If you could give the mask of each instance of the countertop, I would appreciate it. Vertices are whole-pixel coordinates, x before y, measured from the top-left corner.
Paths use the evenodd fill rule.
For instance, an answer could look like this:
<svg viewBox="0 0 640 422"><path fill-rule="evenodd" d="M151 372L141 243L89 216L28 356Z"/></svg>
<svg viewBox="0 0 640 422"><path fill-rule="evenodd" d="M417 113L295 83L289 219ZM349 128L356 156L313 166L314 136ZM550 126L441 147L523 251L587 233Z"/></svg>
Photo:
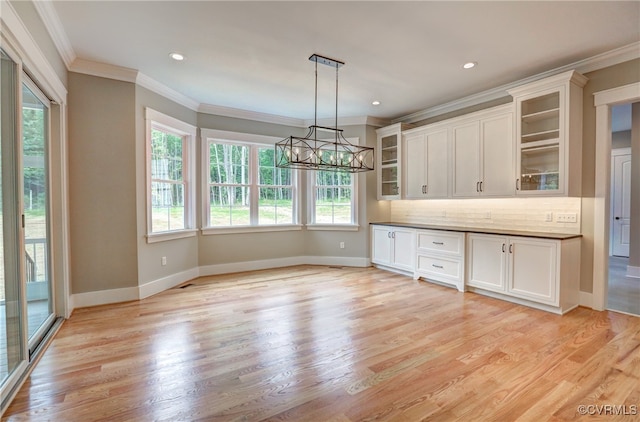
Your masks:
<svg viewBox="0 0 640 422"><path fill-rule="evenodd" d="M485 228L462 227L452 226L430 225L410 223L386 222L371 222L370 225L380 225L421 229L449 231L462 232L503 235L530 237L560 240L564 240L582 237L582 234L573 234L557 233L530 231L507 230L503 229Z"/></svg>

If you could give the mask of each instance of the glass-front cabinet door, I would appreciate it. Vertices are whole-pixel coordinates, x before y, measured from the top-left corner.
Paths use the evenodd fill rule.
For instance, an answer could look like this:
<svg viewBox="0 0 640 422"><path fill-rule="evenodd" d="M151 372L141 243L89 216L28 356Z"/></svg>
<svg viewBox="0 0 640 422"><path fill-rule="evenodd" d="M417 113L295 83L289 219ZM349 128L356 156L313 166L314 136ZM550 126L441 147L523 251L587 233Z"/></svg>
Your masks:
<svg viewBox="0 0 640 422"><path fill-rule="evenodd" d="M520 103L521 112L520 121L521 126L520 137L520 173L517 188L522 191L536 191L559 192L561 188L560 180L561 150L560 146L561 138L561 117L562 113L560 105L562 93L558 90L550 93L523 100Z"/></svg>
<svg viewBox="0 0 640 422"><path fill-rule="evenodd" d="M401 177L401 162L402 158L401 149L402 131L411 127L408 124L398 123L377 130L377 147L378 151L377 156L377 198L381 200L400 199L402 182Z"/></svg>
<svg viewBox="0 0 640 422"><path fill-rule="evenodd" d="M582 88L588 79L574 71L570 71L509 90L516 103L517 116L516 123L517 157L516 191L517 195L556 195L579 196L581 192Z"/></svg>

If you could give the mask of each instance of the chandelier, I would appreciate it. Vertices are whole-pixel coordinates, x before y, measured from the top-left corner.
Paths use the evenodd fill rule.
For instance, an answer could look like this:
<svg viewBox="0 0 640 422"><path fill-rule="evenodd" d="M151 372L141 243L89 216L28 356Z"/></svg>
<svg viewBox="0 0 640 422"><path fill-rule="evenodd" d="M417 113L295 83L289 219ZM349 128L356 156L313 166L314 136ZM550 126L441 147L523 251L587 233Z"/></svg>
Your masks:
<svg viewBox="0 0 640 422"><path fill-rule="evenodd" d="M309 130L305 137L290 136L275 144L276 167L312 170L319 170L354 173L374 170L374 149L370 147L355 145L349 142L343 135L343 130L337 128L338 112L338 70L344 63L333 59L314 54L308 60L315 62L315 105L314 124L309 126ZM336 86L335 127L325 127L317 125L318 94L318 62L336 69Z"/></svg>

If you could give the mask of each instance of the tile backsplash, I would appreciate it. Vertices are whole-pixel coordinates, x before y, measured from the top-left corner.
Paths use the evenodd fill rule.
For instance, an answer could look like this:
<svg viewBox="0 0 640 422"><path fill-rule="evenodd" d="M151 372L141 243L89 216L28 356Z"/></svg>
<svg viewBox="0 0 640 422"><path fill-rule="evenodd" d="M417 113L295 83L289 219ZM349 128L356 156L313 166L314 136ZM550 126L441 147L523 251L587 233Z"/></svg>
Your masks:
<svg viewBox="0 0 640 422"><path fill-rule="evenodd" d="M455 226L475 228L491 228L558 233L577 234L581 233L581 199L574 197L544 198L493 198L471 199L423 200L402 200L390 201L390 221L404 223L429 224L447 226ZM576 222L567 222L561 221L572 216L576 216Z"/></svg>

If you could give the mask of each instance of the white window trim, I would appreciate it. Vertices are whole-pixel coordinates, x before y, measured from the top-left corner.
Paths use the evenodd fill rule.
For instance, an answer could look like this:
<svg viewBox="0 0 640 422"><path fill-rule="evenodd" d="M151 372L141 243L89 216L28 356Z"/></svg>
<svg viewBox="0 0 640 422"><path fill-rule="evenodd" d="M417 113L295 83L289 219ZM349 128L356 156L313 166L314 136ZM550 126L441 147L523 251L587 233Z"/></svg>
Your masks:
<svg viewBox="0 0 640 422"><path fill-rule="evenodd" d="M195 165L196 161L195 152L197 127L147 107L145 111L146 137L145 141L146 147L145 159L146 163L146 193L147 243L153 243L195 236L197 232L195 225L195 202L196 198L195 181ZM183 165L183 176L185 184L185 228L181 229L162 232L152 232L151 175L151 134L153 128L158 128L185 138L183 152L186 161Z"/></svg>
<svg viewBox="0 0 640 422"><path fill-rule="evenodd" d="M358 198L359 192L358 187L359 173L352 173L352 195L351 218L352 223L337 223L333 224L325 223L315 223L315 201L316 197L315 182L315 178L313 174L308 175L307 180L307 221L306 230L331 231L358 231L360 226L358 220ZM349 142L355 145L359 145L359 138L346 138Z"/></svg>
<svg viewBox="0 0 640 422"><path fill-rule="evenodd" d="M275 148L275 143L279 142L282 138L256 134L208 129L200 129L201 143L201 164L202 168L201 175L201 195L202 199L201 220L201 234L206 235L265 232L290 231L301 230L303 226L300 222L300 174L299 170L293 170L292 176L294 195L293 211L296 223L290 224L264 225L224 226L215 227L209 225L209 175L208 171L209 165L209 142L216 141L252 147L259 144ZM250 164L250 186L257 184L254 168ZM253 157L255 148L250 149L251 159L256 161L257 157ZM258 192L252 192L251 201L258 200L252 196Z"/></svg>

